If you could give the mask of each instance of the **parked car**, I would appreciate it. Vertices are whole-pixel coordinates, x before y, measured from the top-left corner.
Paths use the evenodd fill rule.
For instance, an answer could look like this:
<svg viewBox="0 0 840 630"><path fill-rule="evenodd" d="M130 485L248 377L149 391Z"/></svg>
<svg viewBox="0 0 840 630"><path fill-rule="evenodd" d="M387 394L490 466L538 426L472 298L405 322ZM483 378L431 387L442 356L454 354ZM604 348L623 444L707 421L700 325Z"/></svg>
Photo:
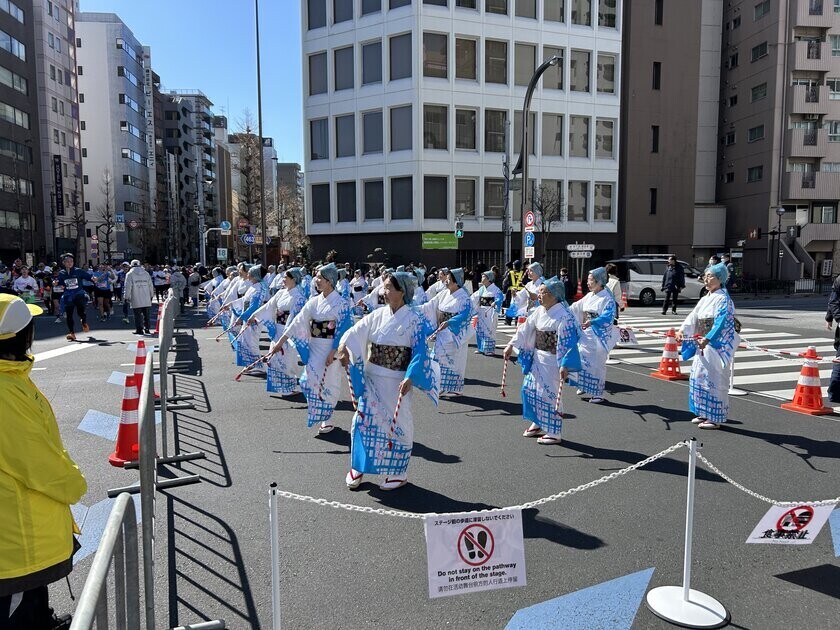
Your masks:
<svg viewBox="0 0 840 630"><path fill-rule="evenodd" d="M669 255L647 255L629 256L609 261L618 267L618 277L622 284L622 289L626 291L628 301L637 301L646 306L651 306L659 300L664 299L664 293L661 289L663 275L667 266L668 256ZM682 265L685 273L685 287L680 294L680 299L697 300L706 293L702 280L702 272L693 267L689 263L679 260L678 264Z"/></svg>

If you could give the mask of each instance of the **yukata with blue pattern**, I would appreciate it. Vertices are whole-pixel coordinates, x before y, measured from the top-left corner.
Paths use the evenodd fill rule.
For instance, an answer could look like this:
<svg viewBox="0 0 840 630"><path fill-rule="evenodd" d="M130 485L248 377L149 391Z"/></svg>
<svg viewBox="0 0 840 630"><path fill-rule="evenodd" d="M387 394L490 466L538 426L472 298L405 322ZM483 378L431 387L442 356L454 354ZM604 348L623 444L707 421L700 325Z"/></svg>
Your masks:
<svg viewBox="0 0 840 630"><path fill-rule="evenodd" d="M540 276L535 279L527 283L524 288L516 293L513 299L513 305L515 305L517 316L526 316L533 308L534 301L531 297L532 294L536 295L539 288L544 283L544 278Z"/></svg>
<svg viewBox="0 0 840 630"><path fill-rule="evenodd" d="M303 309L306 301L299 287L295 286L290 290L282 287L268 302L255 312L253 316L262 322L272 339L270 350L274 350L275 346L286 329L286 325ZM299 390L298 379L298 355L291 343L286 343L283 348L283 352L274 352L268 362L266 384L267 391L285 396L291 395Z"/></svg>
<svg viewBox="0 0 840 630"><path fill-rule="evenodd" d="M351 467L356 473L377 474L405 478L411 455L414 434L412 406L414 388L425 391L436 405L440 378L438 365L430 357L427 351L425 322L418 309L404 304L394 313L390 307L378 309L360 320L342 337L341 342L349 352L354 393L357 397L358 410L354 416L351 434ZM403 396L396 422L392 425L401 382L406 378L410 379L413 387ZM398 352L411 352L407 368L403 369L396 361L388 367L384 366ZM377 344L379 352L376 364L371 360L372 344Z"/></svg>
<svg viewBox="0 0 840 630"><path fill-rule="evenodd" d="M237 272L222 296L222 307L228 307L220 318L220 322L228 334L228 338L234 350L236 353L236 349L233 345L235 339L240 329L240 323L235 322L240 312L236 309L235 303L238 299L243 297L251 283L243 276Z"/></svg>
<svg viewBox="0 0 840 630"><path fill-rule="evenodd" d="M333 289L328 295L316 294L307 301L301 310L287 325L284 335L290 339L305 365L299 381L301 389L307 399L308 411L308 426L311 427L317 423L330 424L340 394L343 369L338 361L333 361L328 367L326 363L331 353L337 349L341 336L351 327L352 321L347 302ZM320 331L327 330L327 335Z"/></svg>
<svg viewBox="0 0 840 630"><path fill-rule="evenodd" d="M246 323L259 308L263 306L268 295L268 289L264 281L250 282L242 298L232 301L232 310L234 315L246 328L234 343L234 349L236 353L236 364L240 367L246 367L260 358L260 349L259 345L260 333L260 325L247 325ZM264 365L260 363L251 369L255 371L264 371Z"/></svg>
<svg viewBox="0 0 840 630"><path fill-rule="evenodd" d="M607 289L603 289L597 293L591 292L570 306L570 310L580 325L589 322L590 326L583 329L578 345L581 362L581 370L570 378L570 382L575 384L583 393L594 398L603 398L607 371L606 364L610 351L618 340L618 331L614 324L616 317L616 302L611 292Z"/></svg>
<svg viewBox="0 0 840 630"><path fill-rule="evenodd" d="M448 318L449 325L435 336L433 356L440 366L441 380L440 393L460 394L463 390L468 352L468 343L473 332L470 322L472 314L472 302L468 293L462 288L458 288L454 293L447 289L439 293L427 303L419 307L426 319L430 331L436 330L444 318Z"/></svg>
<svg viewBox="0 0 840 630"><path fill-rule="evenodd" d="M729 411L729 392L731 364L738 342L735 330L735 311L733 303L726 289L720 288L701 298L680 327L683 337L682 357L684 361L693 357L689 383L689 408L696 416L717 424L726 423ZM692 339L697 334L709 340L709 344L701 351L696 340Z"/></svg>
<svg viewBox="0 0 840 630"><path fill-rule="evenodd" d="M353 304L352 311L353 315L360 317L364 315L364 311L362 307L356 305L358 301L365 297L367 292L368 284L363 275L354 275L354 278L350 281L351 297Z"/></svg>
<svg viewBox="0 0 840 630"><path fill-rule="evenodd" d="M222 304L224 294L230 285L232 281L230 277L226 277L216 276L222 279L218 282L207 287L207 316L210 320L217 315ZM210 282L215 282L215 279Z"/></svg>
<svg viewBox="0 0 840 630"><path fill-rule="evenodd" d="M374 287L367 295L362 298L362 302L365 308L367 313L369 313L382 308L386 305L384 294L384 283L380 283L379 285Z"/></svg>
<svg viewBox="0 0 840 630"><path fill-rule="evenodd" d="M492 282L488 285L482 284L478 290L471 295L473 309L476 313L476 340L478 352L488 355L495 355L497 323L504 296L499 288ZM487 303L492 301L492 305Z"/></svg>
<svg viewBox="0 0 840 630"><path fill-rule="evenodd" d="M524 377L521 393L523 408L523 419L535 424L550 437L560 437L564 409L561 396L558 404L558 391L560 387L560 368L564 367L573 372L580 369L580 358L578 350L578 343L582 330L565 302L558 302L548 309L540 305L517 330L510 343L519 353L519 361ZM556 339L556 349L551 350L538 346L538 334L545 340Z"/></svg>

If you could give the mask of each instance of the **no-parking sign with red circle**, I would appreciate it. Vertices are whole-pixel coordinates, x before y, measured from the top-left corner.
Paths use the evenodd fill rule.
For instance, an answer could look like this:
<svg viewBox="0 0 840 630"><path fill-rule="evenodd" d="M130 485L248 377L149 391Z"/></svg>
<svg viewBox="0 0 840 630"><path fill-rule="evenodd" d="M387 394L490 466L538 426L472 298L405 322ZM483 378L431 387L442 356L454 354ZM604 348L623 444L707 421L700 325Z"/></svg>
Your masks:
<svg viewBox="0 0 840 630"><path fill-rule="evenodd" d="M810 544L818 534L828 519L834 507L833 505L816 505L804 504L793 506L789 504L785 506L776 505L770 508L753 531L747 541L749 543L772 544Z"/></svg>
<svg viewBox="0 0 840 630"><path fill-rule="evenodd" d="M529 210L525 212L524 219L524 227L525 231L533 231L535 224L535 216L534 212Z"/></svg>

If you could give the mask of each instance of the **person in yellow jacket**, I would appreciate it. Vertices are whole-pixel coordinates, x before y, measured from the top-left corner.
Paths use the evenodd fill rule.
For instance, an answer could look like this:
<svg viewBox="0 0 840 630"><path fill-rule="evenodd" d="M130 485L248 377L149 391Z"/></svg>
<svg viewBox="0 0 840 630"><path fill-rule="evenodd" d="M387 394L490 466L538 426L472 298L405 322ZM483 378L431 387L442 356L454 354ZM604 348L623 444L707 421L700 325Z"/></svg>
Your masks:
<svg viewBox="0 0 840 630"><path fill-rule="evenodd" d="M70 508L88 491L84 477L64 448L52 407L30 378L34 357L29 354L34 336L34 316L43 310L12 295L0 294L0 398L3 408L0 414L0 548L0 628L31 630L69 628L69 616L56 617L49 606L47 585L71 573L74 548L73 532L78 532Z"/></svg>

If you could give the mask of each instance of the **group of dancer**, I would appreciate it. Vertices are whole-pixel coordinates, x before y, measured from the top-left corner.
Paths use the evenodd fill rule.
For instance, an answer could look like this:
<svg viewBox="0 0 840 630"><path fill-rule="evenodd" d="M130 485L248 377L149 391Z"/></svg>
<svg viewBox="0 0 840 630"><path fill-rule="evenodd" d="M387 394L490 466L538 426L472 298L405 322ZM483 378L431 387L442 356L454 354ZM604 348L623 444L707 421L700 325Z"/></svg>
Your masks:
<svg viewBox="0 0 840 630"><path fill-rule="evenodd" d="M244 374L265 374L267 391L286 397L300 392L306 397L308 425L323 434L334 430L333 415L345 379L355 410L351 431L351 465L344 481L351 490L359 487L365 475L384 475L380 488L389 490L405 486L413 441L412 400L414 388L425 392L436 406L440 397L462 395L470 342L475 334L476 354L495 356L496 336L503 300L493 271L485 271L475 293L465 291L464 269L440 269L424 291L425 269L385 268L369 283L359 271L350 274L331 263L314 268L311 276L303 266L277 270L241 263L226 270L216 269L206 286L210 323L220 322ZM564 382L569 382L590 405L604 402L607 357L619 338L616 300L603 266L589 271L586 296L569 305L564 281L554 277L546 279L539 262L528 266L529 282L515 295L505 316L515 315L521 322L503 352L502 396L508 360L517 360L524 375L521 393L523 419L530 423L523 435L545 445L561 444ZM707 292L679 329L684 359L692 358L689 405L700 428L717 428L728 416L728 375L737 340L734 330L734 308L726 290L726 265L708 267L703 278ZM260 355L260 334L264 328L271 340L268 353Z"/></svg>

